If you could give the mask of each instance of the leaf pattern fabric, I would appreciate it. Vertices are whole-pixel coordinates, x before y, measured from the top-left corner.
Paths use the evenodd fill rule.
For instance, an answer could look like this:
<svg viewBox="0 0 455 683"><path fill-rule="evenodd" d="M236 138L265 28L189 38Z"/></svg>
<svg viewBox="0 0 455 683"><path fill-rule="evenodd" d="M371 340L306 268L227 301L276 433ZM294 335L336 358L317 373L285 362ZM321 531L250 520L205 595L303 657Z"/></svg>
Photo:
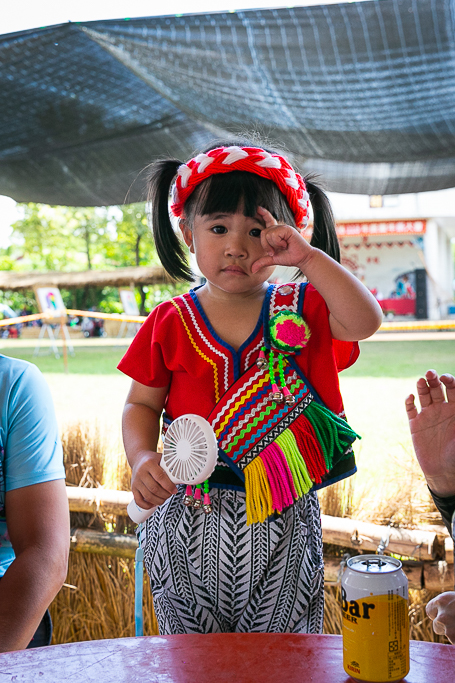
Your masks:
<svg viewBox="0 0 455 683"><path fill-rule="evenodd" d="M139 530L146 568L149 576L161 635L190 633L243 632L318 633L322 631L323 609L323 562L319 504L316 493L309 494L275 517L262 524L246 525L245 493L240 491L216 489L210 491L214 513L208 515L182 505L183 486L180 493L167 500Z"/></svg>

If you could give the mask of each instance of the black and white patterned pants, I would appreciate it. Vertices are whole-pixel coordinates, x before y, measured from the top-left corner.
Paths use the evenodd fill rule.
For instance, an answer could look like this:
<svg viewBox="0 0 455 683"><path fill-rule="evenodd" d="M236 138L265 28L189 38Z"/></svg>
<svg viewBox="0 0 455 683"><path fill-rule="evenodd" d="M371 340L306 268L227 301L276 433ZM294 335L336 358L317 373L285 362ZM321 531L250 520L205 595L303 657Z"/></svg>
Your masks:
<svg viewBox="0 0 455 683"><path fill-rule="evenodd" d="M315 493L307 495L275 519L246 527L245 493L216 489L210 491L214 512L206 516L203 511L185 507L182 503L184 487L178 493L172 497L151 516L140 532L146 567L149 576L160 633L164 635L189 633L240 632L315 633L322 632L324 599L323 594L324 576L319 503Z"/></svg>

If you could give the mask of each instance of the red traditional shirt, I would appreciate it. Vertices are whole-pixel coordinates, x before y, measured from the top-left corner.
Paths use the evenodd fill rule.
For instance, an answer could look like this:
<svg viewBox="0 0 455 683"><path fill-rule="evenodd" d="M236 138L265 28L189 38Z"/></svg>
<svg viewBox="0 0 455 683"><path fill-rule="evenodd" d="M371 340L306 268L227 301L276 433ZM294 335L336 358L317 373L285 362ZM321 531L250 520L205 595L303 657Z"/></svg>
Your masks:
<svg viewBox="0 0 455 683"><path fill-rule="evenodd" d="M164 412L172 420L184 414L191 413L207 418L219 400L234 382L255 362L264 343L264 323L268 325L269 307L279 305L279 288L269 285L260 315L253 332L237 351L219 337L212 327L198 299L196 289L157 306L147 318L118 366L120 370L141 384L152 387L169 386ZM307 345L295 358L300 369L326 406L339 415L345 415L339 389L338 372L352 365L360 354L357 342L342 342L332 338L329 323L329 314L325 301L312 285L306 283L292 288L297 300L297 309L309 326L311 335ZM221 459L211 479L211 484L227 487L243 488L243 484Z"/></svg>

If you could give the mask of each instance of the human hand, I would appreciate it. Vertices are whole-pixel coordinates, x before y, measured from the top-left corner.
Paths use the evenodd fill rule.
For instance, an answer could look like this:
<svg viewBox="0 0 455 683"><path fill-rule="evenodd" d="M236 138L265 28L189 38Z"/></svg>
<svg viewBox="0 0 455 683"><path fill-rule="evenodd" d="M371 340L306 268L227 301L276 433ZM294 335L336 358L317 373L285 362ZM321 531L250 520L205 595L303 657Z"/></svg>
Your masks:
<svg viewBox="0 0 455 683"><path fill-rule="evenodd" d="M261 231L261 243L266 255L255 261L252 265L253 274L262 268L276 265L291 266L297 267L303 272L304 263L310 256L313 251L313 249L300 233L297 229L283 223L279 223L270 212L262 207L258 207L257 212L265 225L265 230Z"/></svg>
<svg viewBox="0 0 455 683"><path fill-rule="evenodd" d="M132 489L135 501L140 508L147 510L155 506L161 505L173 494L177 493L177 488L160 465L161 458L161 454L151 451L145 451L136 458L132 471Z"/></svg>
<svg viewBox="0 0 455 683"><path fill-rule="evenodd" d="M440 635L446 635L452 644L455 644L455 592L451 591L440 594L428 603L426 607L427 616L433 621L433 628L434 632Z"/></svg>
<svg viewBox="0 0 455 683"><path fill-rule="evenodd" d="M414 395L409 395L406 399L406 407L415 453L430 488L434 493L443 497L455 495L455 378L449 374L438 375L435 370L428 370L424 378L420 378L417 382L417 388L421 409L420 414L416 408ZM444 386L446 390L447 400L445 395Z"/></svg>

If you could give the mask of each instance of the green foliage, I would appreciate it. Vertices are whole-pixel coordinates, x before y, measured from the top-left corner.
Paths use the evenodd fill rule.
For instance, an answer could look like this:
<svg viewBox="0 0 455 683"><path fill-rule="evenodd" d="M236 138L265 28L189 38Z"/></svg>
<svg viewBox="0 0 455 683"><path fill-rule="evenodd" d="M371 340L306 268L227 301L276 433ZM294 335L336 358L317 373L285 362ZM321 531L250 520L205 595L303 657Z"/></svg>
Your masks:
<svg viewBox="0 0 455 683"><path fill-rule="evenodd" d="M49 270L53 271L64 270L69 271L90 269L104 261L102 256L104 245L109 238L109 210L105 209L52 206L31 203L22 205L23 217L14 223L11 239L12 245L7 251L9 256L15 259L19 266L14 270Z"/></svg>
<svg viewBox="0 0 455 683"><path fill-rule="evenodd" d="M116 215L113 224L116 237L105 244L105 259L113 265L121 267L147 265L158 265L159 263L150 229L148 223L144 204L135 204L116 207Z"/></svg>
<svg viewBox="0 0 455 683"><path fill-rule="evenodd" d="M0 270L29 271L77 271L89 269L110 270L117 267L122 267L159 264L152 235L148 225L145 204L135 204L115 207L88 208L53 206L30 203L19 205L24 215L12 227L11 247L0 250ZM117 287L85 287L80 289L62 290L63 301L68 308L87 310L91 308L105 312L118 313L123 312ZM160 302L187 290L187 285L142 286L136 289L136 296L141 314L145 314ZM37 311L34 295L32 291L23 293L1 293L1 300L8 303L16 310L27 308L33 312Z"/></svg>
<svg viewBox="0 0 455 683"><path fill-rule="evenodd" d="M15 312L19 313L25 309L29 313L37 313L38 311L35 296L33 291L23 292L5 292L0 289L0 303L8 304Z"/></svg>

